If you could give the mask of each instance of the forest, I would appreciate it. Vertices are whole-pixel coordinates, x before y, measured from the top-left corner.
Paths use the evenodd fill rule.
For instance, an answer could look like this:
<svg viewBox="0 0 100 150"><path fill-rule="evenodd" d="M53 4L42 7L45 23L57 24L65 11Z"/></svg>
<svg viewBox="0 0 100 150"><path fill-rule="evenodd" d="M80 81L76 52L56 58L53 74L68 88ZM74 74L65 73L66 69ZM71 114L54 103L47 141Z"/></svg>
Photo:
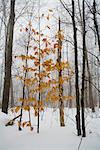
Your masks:
<svg viewBox="0 0 100 150"><path fill-rule="evenodd" d="M98 0L23 0L0 0L0 131L1 135L0 146L0 150L46 150L100 150L100 74L100 1Z"/></svg>

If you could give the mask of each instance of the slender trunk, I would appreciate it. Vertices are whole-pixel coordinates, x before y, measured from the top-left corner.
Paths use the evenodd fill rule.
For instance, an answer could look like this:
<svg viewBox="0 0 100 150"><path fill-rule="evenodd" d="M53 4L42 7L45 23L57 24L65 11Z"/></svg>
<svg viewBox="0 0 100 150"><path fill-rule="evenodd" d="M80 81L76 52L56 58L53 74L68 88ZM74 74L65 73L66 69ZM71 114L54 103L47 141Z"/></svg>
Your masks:
<svg viewBox="0 0 100 150"><path fill-rule="evenodd" d="M93 2L93 14L94 24L96 32L98 42L99 52L100 54L100 40L99 29L97 20L96 15L97 10L96 9L96 4L95 0Z"/></svg>
<svg viewBox="0 0 100 150"><path fill-rule="evenodd" d="M68 96L71 96L72 94L72 89L71 78L68 83ZM65 105L68 107L69 105L69 108L72 108L72 100L70 99L67 103L69 104ZM68 56L68 45L66 45L67 53L67 63L69 61ZM68 70L68 77L69 75L69 68Z"/></svg>
<svg viewBox="0 0 100 150"><path fill-rule="evenodd" d="M86 43L85 43L85 59L86 59L86 62L85 64L87 68L87 73L88 73L88 81L89 81L89 102L86 100L86 103L89 104L88 106L90 105L90 107L91 107L93 112L96 110L94 109L94 102L93 102L93 92L92 92L92 86L91 86L91 83L92 83L91 72L90 72L89 61L88 61L88 53L87 53L87 47L86 47ZM83 21L82 21L82 14L81 14L80 3L79 0L78 0L79 14L80 14L80 19L81 19L81 30L82 30L82 37L83 37L83 24L82 24ZM86 92L85 95L87 95L87 89L86 89ZM86 84L88 84L86 83ZM87 81L86 81L87 82ZM87 86L86 86L87 87Z"/></svg>
<svg viewBox="0 0 100 150"><path fill-rule="evenodd" d="M26 87L25 85L25 81L27 77L28 72L27 69L26 69L24 74L24 78L23 89L23 101L26 97L25 93L26 95L25 91ZM28 36L28 41L26 49L26 57L28 56L29 51L30 37L30 32ZM22 117L23 113L23 109L21 108L21 111L20 115L21 113L20 117L20 121L18 122L20 122L19 126L19 130L23 130L21 128ZM25 61L25 68L29 68L28 67L28 63L27 58ZM23 107L24 103L24 100L22 103L22 107ZM30 31L31 31L31 30L30 29Z"/></svg>
<svg viewBox="0 0 100 150"><path fill-rule="evenodd" d="M12 77L11 77L10 90L11 103L11 107L14 107L14 101L13 88L13 84Z"/></svg>
<svg viewBox="0 0 100 150"><path fill-rule="evenodd" d="M2 88L3 76L3 60L4 58L2 56L2 61L0 66L1 66L0 81L0 99L1 101L2 93ZM3 22L1 21L0 26L0 40L1 38L2 32ZM2 14L2 19L0 19L3 20L3 16Z"/></svg>
<svg viewBox="0 0 100 150"><path fill-rule="evenodd" d="M21 106L20 118L19 125L19 131L23 130L21 129L21 125L23 113L23 108L22 108L24 104L25 94L25 82L27 75L27 69L25 71L24 77L23 90L23 94L22 92L23 98L23 100ZM28 53L29 43L28 41L27 49L26 56L28 56ZM25 63L25 65L26 69L28 67L27 60L26 58Z"/></svg>
<svg viewBox="0 0 100 150"><path fill-rule="evenodd" d="M11 0L10 11L10 15L8 24L7 29L6 41L5 52L5 73L4 84L3 91L2 106L2 112L7 113L8 113L9 97L10 85L11 77L11 73L12 59L12 55L13 39L14 24L15 14L15 0Z"/></svg>
<svg viewBox="0 0 100 150"><path fill-rule="evenodd" d="M97 68L97 79L98 89L100 89L100 82L99 84L100 80L100 71L99 73L100 69ZM99 109L100 107L100 92L98 90L98 97Z"/></svg>
<svg viewBox="0 0 100 150"><path fill-rule="evenodd" d="M88 100L88 92L87 81L85 81L85 95L84 99L85 99L84 103L84 107L89 107Z"/></svg>
<svg viewBox="0 0 100 150"><path fill-rule="evenodd" d="M74 4L74 0L72 0L72 19L73 27L74 37L74 41L75 55L75 82L76 96L76 107L77 113L76 111L77 115L76 113L76 119L77 133L78 136L81 135L81 131L80 118L80 108L79 93L79 85L78 70L78 58L77 43L77 32L75 20L75 12L74 8L75 10L74 6L75 8Z"/></svg>
<svg viewBox="0 0 100 150"><path fill-rule="evenodd" d="M88 74L89 88L89 102L90 108L91 108L94 113L95 111L93 98L92 86L91 83L92 83L92 79L90 69L88 59L88 55L86 51L86 55L84 56L86 56L87 70Z"/></svg>
<svg viewBox="0 0 100 150"><path fill-rule="evenodd" d="M40 127L40 103L41 97L40 88L41 80L40 75L41 69L40 65L41 63L41 59L40 55L41 45L40 40L41 40L39 35L39 69L38 67L39 71L39 89L38 102L38 110L37 123L37 133L39 133ZM39 33L40 35L40 30L41 26L40 21L40 0L39 1L39 5L38 12L39 24L38 28L39 26Z"/></svg>
<svg viewBox="0 0 100 150"><path fill-rule="evenodd" d="M72 94L72 89L71 78L69 81L69 91L68 95L71 96ZM70 98L69 103L69 108L72 108L72 100Z"/></svg>
<svg viewBox="0 0 100 150"><path fill-rule="evenodd" d="M1 65L1 69L0 82L0 99L2 99L2 92L3 80L3 76L2 78L3 74L3 61Z"/></svg>
<svg viewBox="0 0 100 150"><path fill-rule="evenodd" d="M91 76L89 76L89 95L90 107L92 110L92 112L95 112L94 104L93 97L93 92L91 86L92 86L91 83L92 83L91 79L92 81Z"/></svg>
<svg viewBox="0 0 100 150"><path fill-rule="evenodd" d="M62 69L60 68L59 73L59 99L60 107L59 105L60 117L60 126L65 126L64 119L64 103L62 98L63 94L63 86L60 81L60 80L62 77ZM61 57L63 56L61 56L62 42L60 37L59 35L58 44L58 59L59 67L61 63ZM61 34L61 26L60 17L59 19L59 25L58 34Z"/></svg>
<svg viewBox="0 0 100 150"><path fill-rule="evenodd" d="M81 97L81 102L82 116L82 136L85 137L86 137L85 124L84 111L84 101L85 87L84 89L85 85L84 87L85 83L85 62L86 58L85 60L86 56L85 57L86 53L86 49L85 44L86 46L85 39L85 33L86 35L85 26L85 7L84 0L83 1L83 62L82 75L82 84Z"/></svg>

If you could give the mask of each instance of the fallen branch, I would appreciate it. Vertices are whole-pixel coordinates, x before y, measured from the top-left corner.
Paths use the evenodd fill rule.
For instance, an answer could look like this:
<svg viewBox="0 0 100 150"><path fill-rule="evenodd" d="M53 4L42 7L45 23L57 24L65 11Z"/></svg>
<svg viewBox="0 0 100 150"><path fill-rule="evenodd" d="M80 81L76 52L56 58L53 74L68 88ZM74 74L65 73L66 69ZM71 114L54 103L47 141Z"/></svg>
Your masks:
<svg viewBox="0 0 100 150"><path fill-rule="evenodd" d="M7 123L6 122L5 126L12 126L13 125L15 120L21 116L21 114L12 119Z"/></svg>

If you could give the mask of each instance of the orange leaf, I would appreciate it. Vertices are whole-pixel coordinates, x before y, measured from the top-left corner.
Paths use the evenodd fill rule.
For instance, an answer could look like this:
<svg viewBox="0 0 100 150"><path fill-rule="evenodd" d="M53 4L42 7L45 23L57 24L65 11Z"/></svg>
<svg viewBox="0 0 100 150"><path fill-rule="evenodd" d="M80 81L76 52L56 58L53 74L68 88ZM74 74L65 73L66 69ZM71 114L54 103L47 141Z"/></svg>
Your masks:
<svg viewBox="0 0 100 150"><path fill-rule="evenodd" d="M31 125L30 120L26 125L26 127L30 127Z"/></svg>
<svg viewBox="0 0 100 150"><path fill-rule="evenodd" d="M31 29L33 30L31 31L35 33L35 29Z"/></svg>
<svg viewBox="0 0 100 150"><path fill-rule="evenodd" d="M27 122L23 122L22 125L23 128L25 126Z"/></svg>
<svg viewBox="0 0 100 150"><path fill-rule="evenodd" d="M39 48L35 46L34 49L35 50L37 50Z"/></svg>
<svg viewBox="0 0 100 150"><path fill-rule="evenodd" d="M38 116L38 112L36 110L35 112L35 116Z"/></svg>
<svg viewBox="0 0 100 150"><path fill-rule="evenodd" d="M59 47L58 43L55 43L54 46L54 48L58 48Z"/></svg>
<svg viewBox="0 0 100 150"><path fill-rule="evenodd" d="M34 62L35 66L39 66L40 63L37 61Z"/></svg>
<svg viewBox="0 0 100 150"><path fill-rule="evenodd" d="M47 20L51 19L50 18L49 14L47 17Z"/></svg>
<svg viewBox="0 0 100 150"><path fill-rule="evenodd" d="M20 106L17 106L15 109L16 114L20 109Z"/></svg>

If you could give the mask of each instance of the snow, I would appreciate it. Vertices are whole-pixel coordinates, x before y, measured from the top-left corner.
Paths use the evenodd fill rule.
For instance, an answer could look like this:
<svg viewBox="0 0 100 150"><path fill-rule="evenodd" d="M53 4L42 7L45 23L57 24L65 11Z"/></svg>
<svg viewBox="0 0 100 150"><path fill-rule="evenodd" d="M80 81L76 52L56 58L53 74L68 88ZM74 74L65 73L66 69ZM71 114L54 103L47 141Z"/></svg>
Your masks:
<svg viewBox="0 0 100 150"><path fill-rule="evenodd" d="M65 122L66 126L64 127L59 127L59 112L60 111L49 108L50 109L46 109L44 113L41 113L40 120L40 132L38 135L36 132L36 124L37 118L34 117L33 112L31 112L32 120L32 124L34 128L33 131L29 131L29 127L25 127L22 131L18 131L17 122L17 120L13 126L11 126L5 127L5 125L10 119L14 117L15 114L11 114L11 112L7 115L6 115L1 112L0 113L0 136L1 134L0 143L0 150L49 150L78 150L79 144L80 146L79 150L100 150L100 115L99 110L93 115L90 110L85 112L86 122L86 131L87 135L86 138L82 138L80 135L79 138L76 134L75 117L75 109L66 109L65 118ZM24 112L24 116L23 118L25 122L25 119L28 120L27 112Z"/></svg>

